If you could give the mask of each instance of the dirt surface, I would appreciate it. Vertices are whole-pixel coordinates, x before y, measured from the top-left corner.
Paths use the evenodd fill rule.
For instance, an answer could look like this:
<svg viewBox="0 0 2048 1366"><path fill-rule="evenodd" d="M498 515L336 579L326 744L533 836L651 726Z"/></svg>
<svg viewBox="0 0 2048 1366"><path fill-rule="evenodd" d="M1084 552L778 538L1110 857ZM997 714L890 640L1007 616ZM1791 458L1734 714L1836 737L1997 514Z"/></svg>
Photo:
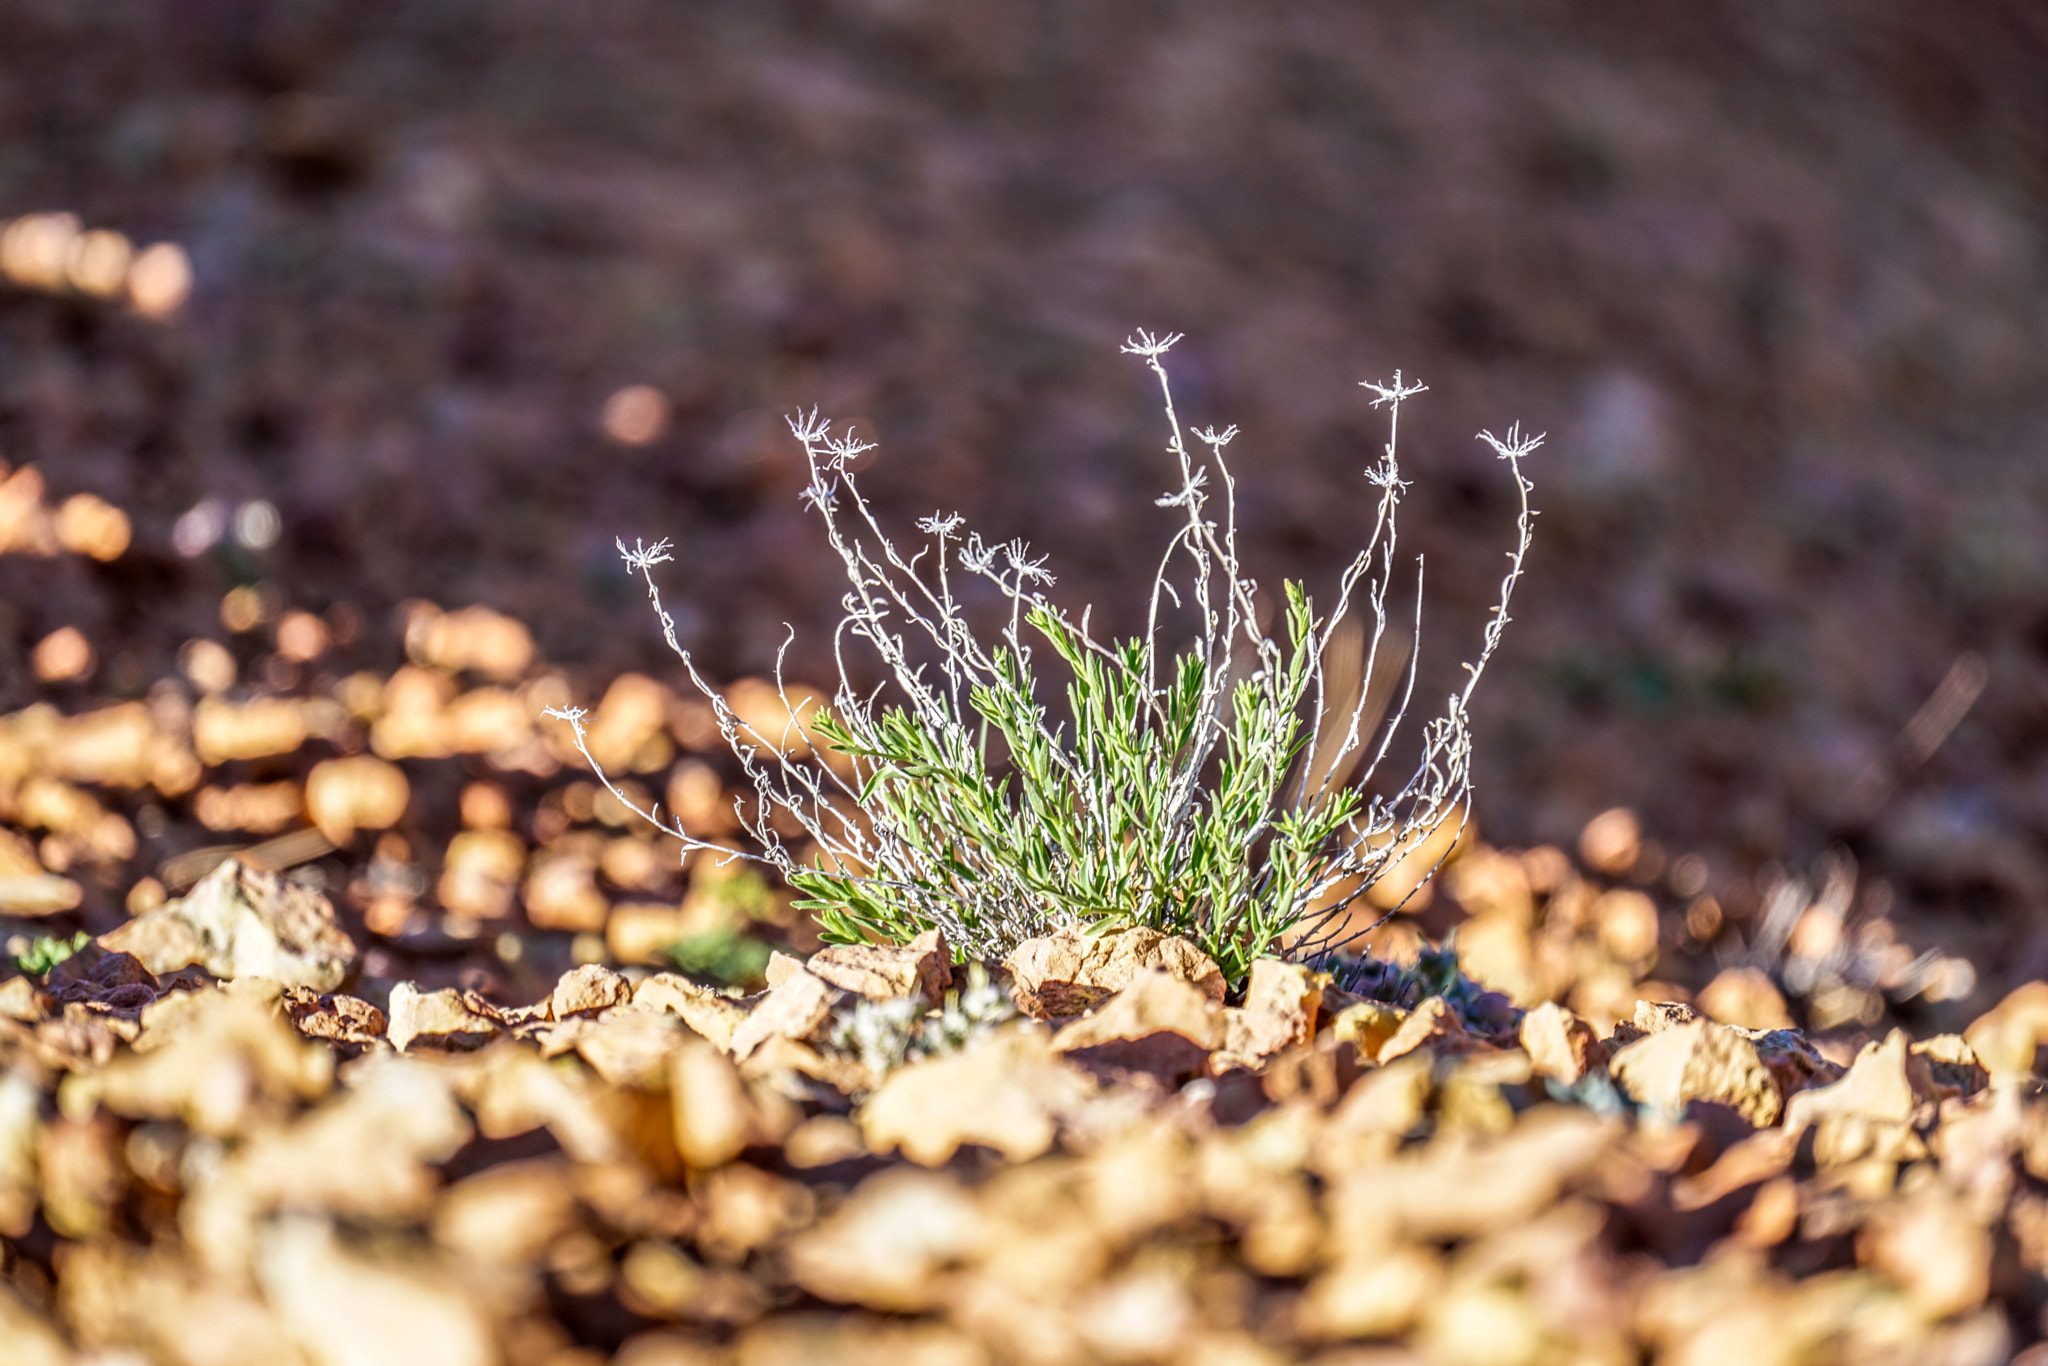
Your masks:
<svg viewBox="0 0 2048 1366"><path fill-rule="evenodd" d="M1118 345L1135 327L1175 330L1180 409L1193 424L1239 424L1240 523L1254 572L1327 589L1360 538L1365 466L1386 432L1357 381L1401 373L1430 387L1404 414L1405 546L1429 556L1421 695L1440 695L1473 650L1513 532L1512 484L1471 433L1517 422L1550 438L1531 468L1542 518L1505 647L1476 698L1479 846L1582 869L1636 898L1572 912L1551 950L1487 928L1485 885L1452 877L1374 943L1398 963L1455 929L1471 973L1524 1008L1559 999L1604 1027L1647 999L1695 1000L1727 970L1752 969L1843 1061L1899 1023L1922 1040L1960 1029L2048 965L2048 87L2048 32L2029 5L1733 7L1151 7L844 4L263 3L165 0L110 9L24 1L0 11L0 971L11 975L185 898L230 853L329 903L354 947L338 986L383 1011L404 982L529 1007L575 966L686 967L700 980L759 986L770 949L807 954L816 938L778 888L677 856L592 787L544 708L572 702L609 709L607 752L644 793L716 825L736 775L680 682L613 538L675 538L664 582L682 637L718 680L759 678L792 628L791 678L823 686L842 579L796 497L805 475L782 415L814 404L883 443L862 477L892 527L941 507L1049 555L1063 598L1131 631L1168 522L1157 396Z"/></svg>

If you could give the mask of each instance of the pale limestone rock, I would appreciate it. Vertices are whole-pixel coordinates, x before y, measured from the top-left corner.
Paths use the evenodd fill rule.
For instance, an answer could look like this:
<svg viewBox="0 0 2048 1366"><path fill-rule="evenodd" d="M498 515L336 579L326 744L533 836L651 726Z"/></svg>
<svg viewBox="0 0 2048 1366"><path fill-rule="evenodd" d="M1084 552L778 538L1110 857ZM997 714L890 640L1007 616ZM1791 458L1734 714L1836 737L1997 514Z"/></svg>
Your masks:
<svg viewBox="0 0 2048 1366"><path fill-rule="evenodd" d="M434 1242L455 1255L491 1266L514 1266L537 1259L555 1238L573 1226L576 1211L572 1166L558 1155L501 1164L465 1178L448 1188L433 1215L430 1228Z"/></svg>
<svg viewBox="0 0 2048 1366"><path fill-rule="evenodd" d="M259 1244L270 1213L288 1211L372 1223L409 1223L427 1216L440 1190L436 1169L474 1135L468 1116L455 1098L447 1071L387 1053L365 1060L336 1099L288 1127L255 1127L210 1176L191 1191L180 1216L180 1228L200 1260L216 1274L245 1278L264 1254Z"/></svg>
<svg viewBox="0 0 2048 1366"><path fill-rule="evenodd" d="M866 1156L866 1148L857 1125L843 1116L826 1113L814 1116L800 1124L785 1141L784 1156L789 1165L802 1171Z"/></svg>
<svg viewBox="0 0 2048 1366"><path fill-rule="evenodd" d="M356 1047L372 1044L384 1039L387 1023L384 1013L369 1003L353 996L317 993L306 987L294 987L283 990L281 1003L288 1017L303 1036Z"/></svg>
<svg viewBox="0 0 2048 1366"><path fill-rule="evenodd" d="M244 703L231 703L216 697L201 698L191 717L193 745L199 759L207 766L292 753L304 743L306 736L304 711L296 700L280 697L256 698Z"/></svg>
<svg viewBox="0 0 2048 1366"><path fill-rule="evenodd" d="M765 993L731 1036L731 1051L736 1058L744 1059L770 1037L779 1037L800 1040L813 1038L829 1019L835 990L822 979L805 971L792 974Z"/></svg>
<svg viewBox="0 0 2048 1366"><path fill-rule="evenodd" d="M828 1085L846 1097L863 1094L874 1089L877 1079L867 1066L858 1059L836 1051L822 1052L811 1044L778 1036L767 1039L740 1064L741 1075L749 1081L763 1082L773 1089L790 1090L793 1078L805 1078Z"/></svg>
<svg viewBox="0 0 2048 1366"><path fill-rule="evenodd" d="M13 830L0 828L0 880L36 876L45 873L35 846L23 835ZM0 720L0 737L6 734L6 723Z"/></svg>
<svg viewBox="0 0 2048 1366"><path fill-rule="evenodd" d="M902 946L830 945L813 954L805 966L812 973L835 986L875 1001L915 996L935 1007L943 1003L945 992L952 984L951 953L942 932L935 927Z"/></svg>
<svg viewBox="0 0 2048 1366"><path fill-rule="evenodd" d="M305 798L307 811L315 826L337 846L346 846L359 829L386 829L400 821L410 800L409 784L402 770L390 762L365 754L323 761L315 766L307 777Z"/></svg>
<svg viewBox="0 0 2048 1366"><path fill-rule="evenodd" d="M549 1003L551 1018L558 1021L583 1013L593 1013L626 1003L632 999L634 989L624 976L598 963L580 965L560 979L551 994Z"/></svg>
<svg viewBox="0 0 2048 1366"><path fill-rule="evenodd" d="M1193 985L1156 968L1140 972L1131 983L1092 1014L1068 1024L1053 1038L1053 1049L1095 1069L1154 1073L1174 1083L1204 1071L1211 1053L1225 1043L1228 1033L1223 1010Z"/></svg>
<svg viewBox="0 0 2048 1366"><path fill-rule="evenodd" d="M1466 1132L1495 1136L1509 1132L1516 1122L1515 1109L1503 1088L1524 1086L1534 1073L1530 1058L1520 1050L1489 1047L1456 1057L1439 1079L1435 1108L1438 1127L1446 1133Z"/></svg>
<svg viewBox="0 0 2048 1366"><path fill-rule="evenodd" d="M1233 1064L1250 1068L1287 1048L1308 1042L1314 1037L1323 983L1304 966L1270 958L1259 958L1253 962L1243 1008L1225 1010L1227 1026L1224 1052Z"/></svg>
<svg viewBox="0 0 2048 1366"><path fill-rule="evenodd" d="M1561 1191L1606 1160L1621 1126L1580 1107L1542 1106L1519 1117L1511 1131L1496 1137L1448 1136L1377 1163L1330 1173L1332 1188L1324 1207L1339 1253L1399 1236L1432 1242L1469 1238L1531 1219L1556 1201Z"/></svg>
<svg viewBox="0 0 2048 1366"><path fill-rule="evenodd" d="M1991 1235L1963 1197L1932 1183L1904 1199L1874 1208L1857 1239L1859 1260L1900 1285L1911 1302L1931 1321L1976 1309L1989 1292L1993 1248Z"/></svg>
<svg viewBox="0 0 2048 1366"><path fill-rule="evenodd" d="M866 1179L829 1219L792 1242L787 1253L791 1273L802 1288L822 1299L896 1313L918 1312L943 1305L948 1287L943 1274L978 1251L991 1231L975 1200L949 1175L896 1167Z"/></svg>
<svg viewBox="0 0 2048 1366"><path fill-rule="evenodd" d="M2030 980L2007 995L1998 1006L1972 1023L1963 1036L1993 1082L2008 1083L2023 1081L2032 1075L2036 1050L2048 1037L2048 982Z"/></svg>
<svg viewBox="0 0 2048 1366"><path fill-rule="evenodd" d="M1213 1002L1222 1003L1226 985L1218 966L1190 941L1143 927L1093 936L1080 927L1069 927L1052 935L1025 940L1003 962L1012 977L1012 991L1019 1009L1034 1018L1049 1019L1080 1014L1124 987L1142 970L1157 968L1191 984Z"/></svg>
<svg viewBox="0 0 2048 1366"><path fill-rule="evenodd" d="M218 1136L234 1133L268 1102L307 1100L324 1094L333 1079L333 1052L302 1042L266 1003L215 991L177 993L145 1009L135 1052L118 1056L85 1087L108 1112L136 1119L179 1119L196 1132Z"/></svg>
<svg viewBox="0 0 2048 1366"><path fill-rule="evenodd" d="M26 1071L10 1071L0 1078L0 1237L23 1240L35 1223L35 1211L41 1202L42 1173L37 1168L37 1148L44 1130L37 1085ZM6 1325L6 1302L0 1297L0 1325ZM6 1295L6 1288L0 1288L0 1296Z"/></svg>
<svg viewBox="0 0 2048 1366"><path fill-rule="evenodd" d="M0 875L0 916L37 917L56 914L76 909L82 901L83 893L80 884L66 877L41 871L17 875Z"/></svg>
<svg viewBox="0 0 2048 1366"><path fill-rule="evenodd" d="M616 1012L599 1020L581 1016L553 1027L543 1044L544 1056L572 1049L606 1082L616 1086L648 1086L663 1074L668 1055L685 1035L679 1020L665 1012Z"/></svg>
<svg viewBox="0 0 2048 1366"><path fill-rule="evenodd" d="M402 1219L424 1214L438 1195L439 1178L434 1169L474 1136L469 1117L455 1098L450 1078L432 1064L385 1054L371 1059L332 1100L290 1127L261 1131L232 1155L222 1179L261 1209L288 1208L370 1219Z"/></svg>
<svg viewBox="0 0 2048 1366"><path fill-rule="evenodd" d="M414 1269L368 1261L343 1250L330 1223L294 1216L270 1227L254 1265L266 1301L277 1310L291 1336L320 1366L490 1366L500 1359L485 1317L449 1280Z"/></svg>
<svg viewBox="0 0 2048 1366"><path fill-rule="evenodd" d="M668 1076L674 1138L679 1154L692 1168L705 1169L719 1166L735 1158L755 1138L758 1126L753 1101L733 1062L709 1044L686 1041L669 1057Z"/></svg>
<svg viewBox="0 0 2048 1366"><path fill-rule="evenodd" d="M1832 1321L1823 1314L1802 1317L1799 1302L1779 1289L1755 1265L1755 1258L1727 1257L1711 1259L1699 1266L1648 1278L1639 1294L1634 1316L1638 1333L1656 1348L1654 1359L1662 1366L1792 1366L1814 1358L1820 1339L1828 1336Z"/></svg>
<svg viewBox="0 0 2048 1366"><path fill-rule="evenodd" d="M1098 1011L1064 1027L1054 1038L1054 1048L1064 1052L1116 1039L1138 1039L1161 1031L1174 1032L1209 1050L1222 1045L1226 1026L1221 1008L1194 985L1157 968L1140 972Z"/></svg>
<svg viewBox="0 0 2048 1366"><path fill-rule="evenodd" d="M692 1181L692 1197L700 1213L693 1232L694 1242L708 1262L737 1266L750 1252L780 1240L782 1235L809 1224L816 1215L816 1196L807 1186L781 1178L748 1163L733 1163Z"/></svg>
<svg viewBox="0 0 2048 1366"><path fill-rule="evenodd" d="M1060 1059L1043 1033L1020 1028L1001 1029L964 1051L915 1062L892 1073L865 1103L857 1117L869 1148L879 1153L899 1149L911 1160L925 1166L943 1165L963 1143L992 1148L1014 1163L1027 1161L1047 1151L1056 1138L1062 1118L1080 1109L1096 1092L1095 1084L1082 1072Z"/></svg>
<svg viewBox="0 0 2048 1366"><path fill-rule="evenodd" d="M569 932L599 932L604 929L611 905L596 885L597 863L582 853L573 851L547 855L536 860L526 878L522 894L529 922L539 929Z"/></svg>
<svg viewBox="0 0 2048 1366"><path fill-rule="evenodd" d="M634 990L633 1002L636 1006L672 1012L694 1031L722 1049L730 1051L735 1033L748 1016L746 1010L734 1000L675 973L656 973L642 980Z"/></svg>
<svg viewBox="0 0 2048 1366"><path fill-rule="evenodd" d="M615 962L650 965L668 961L668 951L691 933L690 917L676 903L629 901L613 905L605 925L606 949Z"/></svg>
<svg viewBox="0 0 2048 1366"><path fill-rule="evenodd" d="M303 1360L275 1313L244 1289L212 1280L189 1263L148 1255L132 1245L109 1239L68 1249L63 1277L66 1302L77 1307L64 1314L75 1326L86 1324L97 1341L149 1342L152 1359L175 1366L267 1366ZM43 1360L32 1352L24 1355L0 1313L0 1359L17 1366ZM127 1354L103 1351L82 1356L86 1360ZM68 1363L78 1359L67 1353L60 1359Z"/></svg>
<svg viewBox="0 0 2048 1366"><path fill-rule="evenodd" d="M152 973L165 974L195 963L218 978L258 977L324 992L340 986L356 956L356 946L335 922L334 909L324 894L229 858L207 875L187 894L100 937L99 944L110 951L133 953Z"/></svg>
<svg viewBox="0 0 2048 1366"><path fill-rule="evenodd" d="M1900 1124L1910 1120L1919 1103L1908 1076L1908 1041L1903 1031L1894 1029L1884 1042L1866 1045L1843 1076L1828 1085L1809 1088L1789 1097L1784 1110L1784 1127L1795 1132L1829 1117L1851 1115L1874 1122Z"/></svg>
<svg viewBox="0 0 2048 1366"><path fill-rule="evenodd" d="M2023 1109L2017 1087L1995 1085L1968 1098L1947 1100L1939 1108L1939 1125L1929 1139L1945 1183L1993 1206L2005 1200L2014 1180L2013 1156L2032 1157L2029 1174L2039 1177L2048 1167L2040 1157L2037 1141L2029 1141L2029 1130L2038 1126L2033 1113Z"/></svg>
<svg viewBox="0 0 2048 1366"><path fill-rule="evenodd" d="M726 1366L731 1355L693 1335L671 1330L654 1330L638 1333L624 1342L612 1360L612 1366ZM686 1292L677 1305L704 1302L693 1283L699 1279L687 1273L677 1281ZM635 1278L635 1267L660 1263L641 1263L629 1259L624 1271L629 1283Z"/></svg>
<svg viewBox="0 0 2048 1366"><path fill-rule="evenodd" d="M1430 997L1419 1004L1381 1048L1378 1060L1384 1064L1421 1049L1426 1049L1439 1056L1452 1056L1492 1050L1491 1045L1467 1031L1453 1008L1442 997Z"/></svg>
<svg viewBox="0 0 2048 1366"><path fill-rule="evenodd" d="M1605 1066L1606 1050L1590 1023L1559 1003L1547 1002L1526 1013L1520 1027L1519 1041L1524 1051L1529 1055L1534 1071L1565 1086L1575 1085L1590 1071Z"/></svg>
<svg viewBox="0 0 2048 1366"><path fill-rule="evenodd" d="M1421 1122L1434 1089L1432 1060L1425 1054L1412 1054L1366 1072L1349 1090L1331 1113L1328 1129L1331 1134L1405 1135Z"/></svg>
<svg viewBox="0 0 2048 1366"><path fill-rule="evenodd" d="M1616 888L1603 893L1593 905L1590 914L1598 928L1600 942L1615 959L1640 974L1651 966L1656 958L1659 934L1659 919L1655 903L1643 892L1630 888Z"/></svg>
<svg viewBox="0 0 2048 1366"><path fill-rule="evenodd" d="M481 1003L453 987L424 993L412 982L398 982L391 988L386 1035L393 1047L403 1052L419 1039L440 1047L466 1048L479 1046L501 1030L503 1022L478 1007Z"/></svg>
<svg viewBox="0 0 2048 1366"><path fill-rule="evenodd" d="M1394 1336L1412 1324L1438 1292L1444 1277L1440 1259L1427 1249L1404 1245L1342 1258L1307 1286L1300 1308L1303 1330L1312 1337L1326 1339Z"/></svg>
<svg viewBox="0 0 2048 1366"><path fill-rule="evenodd" d="M70 1366L76 1359L57 1330L24 1301L10 1285L0 1284L0 1340L6 1341L11 1360L21 1366Z"/></svg>
<svg viewBox="0 0 2048 1366"><path fill-rule="evenodd" d="M1783 1114L1786 1098L1808 1087L1839 1078L1842 1069L1824 1059L1795 1031L1743 1031L1696 1018L1661 1029L1615 1050L1608 1066L1618 1085L1638 1103L1655 1106L1673 1115L1681 1113L1687 1101L1700 1100L1730 1105L1757 1127L1776 1125Z"/></svg>
<svg viewBox="0 0 2048 1366"><path fill-rule="evenodd" d="M1080 1296L1072 1311L1081 1337L1103 1360L1114 1362L1168 1361L1181 1359L1198 1328L1197 1312L1183 1277L1166 1268L1125 1272Z"/></svg>
<svg viewBox="0 0 2048 1366"><path fill-rule="evenodd" d="M1169 1121L1155 1117L1125 1126L1109 1135L1081 1161L1081 1183L1077 1191L1085 1224L1113 1245L1128 1245L1197 1212L1200 1185L1196 1179L1195 1148L1188 1135Z"/></svg>
<svg viewBox="0 0 2048 1366"><path fill-rule="evenodd" d="M1672 1204L1680 1211L1696 1210L1712 1204L1746 1187L1756 1186L1783 1177L1799 1152L1799 1135L1785 1128L1764 1129L1730 1146L1706 1170L1690 1176L1681 1176L1672 1184Z"/></svg>
<svg viewBox="0 0 2048 1366"><path fill-rule="evenodd" d="M16 976L0 984L0 1018L33 1023L43 1018L48 1001L47 997L37 990L35 983L27 977Z"/></svg>
<svg viewBox="0 0 2048 1366"><path fill-rule="evenodd" d="M1799 1092L1786 1103L1785 1129L1795 1132L1815 1126L1814 1158L1822 1165L1838 1165L1871 1155L1889 1161L1911 1161L1925 1156L1925 1145L1912 1124L1922 1099L1913 1086L1913 1060L1905 1034L1895 1029L1884 1043L1867 1045L1840 1079L1828 1085Z"/></svg>
<svg viewBox="0 0 2048 1366"><path fill-rule="evenodd" d="M507 828L464 829L449 842L436 892L440 905L446 910L478 920L499 919L508 914L528 857L525 842Z"/></svg>
<svg viewBox="0 0 2048 1366"><path fill-rule="evenodd" d="M1427 1302L1417 1340L1424 1349L1426 1360L1445 1366L1532 1366L1545 1357L1547 1344L1544 1318L1528 1293L1468 1276L1453 1283Z"/></svg>
<svg viewBox="0 0 2048 1366"><path fill-rule="evenodd" d="M1695 1022L1706 1018L1698 1008L1682 1002L1636 1000L1632 1020L1618 1023L1609 1041L1611 1046L1617 1047L1680 1025Z"/></svg>
<svg viewBox="0 0 2048 1366"><path fill-rule="evenodd" d="M1689 1100L1702 1099L1732 1104L1759 1126L1775 1124L1782 1113L1782 1099L1747 1042L1720 1027L1695 1021L1647 1036L1636 1032L1616 1049L1609 1061L1610 1072L1621 1089L1639 1104L1652 1105L1675 1117ZM1617 1029L1614 1042L1624 1040L1624 1032Z"/></svg>
<svg viewBox="0 0 2048 1366"><path fill-rule="evenodd" d="M1351 1043L1360 1057L1368 1060L1375 1059L1386 1042L1393 1037L1407 1017L1408 1012L1386 1003L1368 1000L1345 1006L1332 1021L1331 1034L1338 1041Z"/></svg>

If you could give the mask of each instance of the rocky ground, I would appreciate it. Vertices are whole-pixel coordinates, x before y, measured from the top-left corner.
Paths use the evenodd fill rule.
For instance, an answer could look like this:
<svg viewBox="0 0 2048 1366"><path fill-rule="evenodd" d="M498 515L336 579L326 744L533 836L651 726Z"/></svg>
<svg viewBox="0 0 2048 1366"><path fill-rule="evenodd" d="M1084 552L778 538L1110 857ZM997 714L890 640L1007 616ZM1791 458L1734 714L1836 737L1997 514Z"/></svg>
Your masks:
<svg viewBox="0 0 2048 1366"><path fill-rule="evenodd" d="M778 0L742 5L156 0L115 8L0 0L0 1361L941 1361L2001 1360L2043 1333L2043 1122L2029 1077L2048 957L2048 485L2044 485L2048 39L2026 5L1634 6L1599 18L1497 5L1230 8ZM666 589L680 635L764 733L791 720L767 673L791 623L793 698L825 684L840 577L797 504L801 459L779 416L814 403L884 443L864 478L891 526L943 506L1049 554L1063 600L1127 631L1156 550L1159 418L1117 343L1136 326L1185 331L1174 370L1191 421L1240 424L1243 545L1262 581L1298 574L1320 593L1357 544L1361 470L1385 433L1353 382L1402 370L1432 386L1404 418L1405 541L1430 556L1421 693L1454 681L1499 578L1513 489L1469 435L1517 420L1552 436L1532 468L1542 519L1507 641L1475 703L1478 791L1466 839L1339 987L1270 964L1235 998L1176 948L1045 946L1003 965L830 956L775 882L665 843L590 779L548 708L591 707L591 747L627 788L723 839L739 775L614 556L614 537L675 537Z"/></svg>
<svg viewBox="0 0 2048 1366"><path fill-rule="evenodd" d="M823 949L784 888L656 834L590 779L548 706L589 705L589 744L637 802L659 798L697 831L729 829L736 792L708 707L637 673L580 697L517 621L484 609L408 608L397 670L349 669L348 619L278 609L247 593L138 700L66 712L40 703L1 718L0 1209L9 1350L24 1360L281 1361L800 1361L914 1352L942 1361L1375 1360L1726 1359L1995 1361L2042 1329L2031 1086L2038 986L1979 1020L1972 963L1914 945L1859 898L1847 863L1781 881L1756 905L1722 904L1695 857L1670 857L1625 808L1603 813L1566 849L1499 850L1472 836L1335 981L1265 960L1236 999L1196 950L1158 937L1030 942L1001 964L960 965L932 938L900 950ZM110 504L26 498L16 473L15 552L43 565L125 553L126 517ZM803 733L774 688L742 678L730 695L762 734ZM1412 869L1369 892L1370 915L1403 899Z"/></svg>
<svg viewBox="0 0 2048 1366"><path fill-rule="evenodd" d="M48 1366L109 1361L707 1366L711 1363L1438 1363L2002 1363L2041 1333L2048 1308L2048 1112L2031 1072L2048 1027L2048 992L2025 989L1958 1035L1889 1034L1854 1051L1785 1026L1785 1004L1762 973L1731 969L1692 1005L1642 1000L1618 1023L1549 1002L1525 1011L1425 955L1356 995L1301 967L1261 958L1236 1004L1198 949L1150 931L1025 941L1003 963L958 965L936 932L904 948L842 947L771 959L763 993L716 992L673 972L576 967L535 1005L508 1009L473 991L395 983L383 1008L336 990L355 953L318 893L227 861L194 888L49 971L0 983L0 1361ZM1533 957L1586 907L1576 878L1537 895L1555 860L1477 850L1481 914L1525 935ZM234 958L268 974L215 980Z"/></svg>

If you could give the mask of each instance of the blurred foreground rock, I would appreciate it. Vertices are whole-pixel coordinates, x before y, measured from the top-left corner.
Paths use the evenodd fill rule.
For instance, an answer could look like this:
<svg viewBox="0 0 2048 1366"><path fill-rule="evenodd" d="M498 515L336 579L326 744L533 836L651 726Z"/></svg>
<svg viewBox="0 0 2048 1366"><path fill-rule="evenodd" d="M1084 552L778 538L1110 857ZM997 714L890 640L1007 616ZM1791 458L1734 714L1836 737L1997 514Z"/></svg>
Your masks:
<svg viewBox="0 0 2048 1366"><path fill-rule="evenodd" d="M66 974L0 983L0 1361L66 1365L116 1357L175 1363L733 1363L833 1361L1004 1363L1715 1362L2005 1361L2048 1312L2048 1105L2007 1060L1987 1071L1962 1037L1873 1041L1844 1069L1795 1032L1719 1025L1685 1005L1645 1003L1609 1037L1555 1003L1490 1028L1433 996L1413 1006L1349 997L1303 967L1258 963L1241 1006L1224 1006L1149 937L1106 936L1063 960L1064 980L1085 985L1087 962L1134 964L1124 983L1054 1031L1028 1018L981 1028L880 1075L833 1045L832 1023L867 1003L930 1002L932 945L786 965L769 992L738 999L674 978L579 967L530 1008L399 982L387 1010L313 984L161 976L142 955L108 951ZM272 884L226 864L165 916L223 967L252 945L297 969L307 958L252 933ZM2016 1059L2038 1035L2024 994L1971 1030ZM205 938L220 906L234 936Z"/></svg>

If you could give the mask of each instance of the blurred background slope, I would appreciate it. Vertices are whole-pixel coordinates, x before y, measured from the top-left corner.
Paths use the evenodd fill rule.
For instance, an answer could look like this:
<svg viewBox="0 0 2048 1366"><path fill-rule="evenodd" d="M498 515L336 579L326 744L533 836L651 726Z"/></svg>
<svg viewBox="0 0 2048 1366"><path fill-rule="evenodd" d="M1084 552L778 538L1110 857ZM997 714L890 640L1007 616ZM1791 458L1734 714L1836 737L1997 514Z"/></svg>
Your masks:
<svg viewBox="0 0 2048 1366"><path fill-rule="evenodd" d="M1551 437L1534 470L1543 518L1506 647L1478 698L1479 821L1494 842L1570 841L1600 809L1627 804L1671 851L1701 850L1733 909L1771 860L1802 869L1840 842L1894 901L2010 974L2048 967L2048 12L2027 3L1224 5L773 3L145 0L119 6L0 2L0 217L52 210L189 254L190 297L161 319L68 292L0 284L0 456L41 467L54 499L91 491L131 513L137 545L114 563L0 561L0 706L139 697L240 582L317 612L345 603L379 628L404 598L487 603L532 625L544 654L590 675L668 667L611 538L674 536L682 630L718 677L763 670L792 622L794 674L823 678L841 580L796 502L801 460L779 414L814 403L883 441L867 481L897 525L938 505L1051 554L1064 593L1126 630L1162 538L1160 422L1140 370L1115 348L1134 326L1175 330L1184 415L1242 427L1243 523L1261 574L1326 585L1360 540L1364 466L1384 430L1354 382L1401 371L1430 385L1402 432L1413 487L1404 546L1429 554L1428 696L1473 647L1511 535L1513 486L1470 435L1517 420ZM89 678L45 685L27 669L30 646L70 624L103 646ZM282 534L196 538L190 512L269 502Z"/></svg>

